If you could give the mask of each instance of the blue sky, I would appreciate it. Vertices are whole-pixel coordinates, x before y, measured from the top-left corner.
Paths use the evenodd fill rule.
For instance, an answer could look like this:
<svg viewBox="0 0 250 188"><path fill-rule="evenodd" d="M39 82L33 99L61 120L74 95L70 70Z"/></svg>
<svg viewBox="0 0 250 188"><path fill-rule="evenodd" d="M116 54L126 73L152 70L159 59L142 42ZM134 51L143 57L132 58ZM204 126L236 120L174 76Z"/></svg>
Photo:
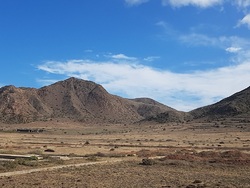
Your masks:
<svg viewBox="0 0 250 188"><path fill-rule="evenodd" d="M0 63L1 67L0 86L9 85L32 87L38 88L72 76L96 82L103 85L109 92L126 98L149 97L179 110L189 111L195 108L214 103L225 97L250 86L250 0L98 0L37 0L0 0Z"/></svg>

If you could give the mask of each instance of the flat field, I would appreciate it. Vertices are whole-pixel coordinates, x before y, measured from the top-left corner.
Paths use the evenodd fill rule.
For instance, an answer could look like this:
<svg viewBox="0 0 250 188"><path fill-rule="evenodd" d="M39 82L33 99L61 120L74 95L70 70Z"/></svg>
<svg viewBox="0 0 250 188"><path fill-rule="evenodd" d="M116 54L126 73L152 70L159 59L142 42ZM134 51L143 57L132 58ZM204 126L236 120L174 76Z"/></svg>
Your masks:
<svg viewBox="0 0 250 188"><path fill-rule="evenodd" d="M0 187L124 187L250 187L250 124L244 123L220 122L200 123L202 122L191 123L147 124L136 124L132 125L120 124L113 125L105 124L85 124L63 120L45 122L38 122L27 124L18 124L12 125L2 124L0 132L0 154L28 154L33 155L37 154L43 157L43 160L24 161L19 159L12 161L0 161ZM38 129L42 131L36 133ZM86 165L76 165L86 163ZM35 169L37 171L28 171Z"/></svg>

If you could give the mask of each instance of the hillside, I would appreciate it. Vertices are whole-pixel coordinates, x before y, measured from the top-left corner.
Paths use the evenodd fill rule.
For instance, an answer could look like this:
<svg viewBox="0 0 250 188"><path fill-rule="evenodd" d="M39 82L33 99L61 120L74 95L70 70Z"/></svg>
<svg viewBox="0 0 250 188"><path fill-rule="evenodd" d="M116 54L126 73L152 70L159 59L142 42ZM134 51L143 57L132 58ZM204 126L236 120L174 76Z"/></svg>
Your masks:
<svg viewBox="0 0 250 188"><path fill-rule="evenodd" d="M146 98L127 99L114 95L108 93L102 86L90 81L73 78L70 78L63 81L60 81L48 86L37 89L11 86L7 86L0 88L0 122L9 123L26 123L36 121L47 121L56 118L66 118L73 121L77 121L91 123L105 122L106 123L122 123L149 122L165 123L168 122L184 122L191 119L198 120L214 120L222 118L229 118L248 119L250 114L250 87L218 102L214 104L195 109L187 113L181 112L160 103L152 99Z"/></svg>
<svg viewBox="0 0 250 188"><path fill-rule="evenodd" d="M223 118L240 117L248 118L250 114L250 87L247 88L230 96L214 104L199 108L192 111L189 113L196 119L211 119L211 120L219 118Z"/></svg>
<svg viewBox="0 0 250 188"><path fill-rule="evenodd" d="M69 78L69 79L55 83L51 85L38 89L30 88L17 88L14 86L7 86L0 88L0 121L7 123L24 123L41 120L46 121L53 118L65 118L73 120L71 121L92 122L123 123L133 123L158 114L168 112L175 114L177 111L153 100L144 98L130 100L109 94L102 86L90 81L86 81L74 78Z"/></svg>

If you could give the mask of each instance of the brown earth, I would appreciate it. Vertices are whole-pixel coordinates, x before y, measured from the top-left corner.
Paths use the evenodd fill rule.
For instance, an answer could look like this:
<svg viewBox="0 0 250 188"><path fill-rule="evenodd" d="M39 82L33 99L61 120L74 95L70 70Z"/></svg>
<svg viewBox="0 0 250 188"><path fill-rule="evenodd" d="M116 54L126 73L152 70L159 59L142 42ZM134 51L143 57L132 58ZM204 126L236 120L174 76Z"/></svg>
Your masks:
<svg viewBox="0 0 250 188"><path fill-rule="evenodd" d="M118 124L87 124L69 121L67 122L57 119L58 120L47 122L36 122L25 124L1 124L2 129L0 140L0 153L14 153L23 154L32 153L39 154L46 157L58 156L69 157L68 161L34 161L34 163L15 163L17 166L3 166L4 162L0 162L0 172L13 171L19 171L31 169L37 169L55 166L84 163L109 160L111 163L90 165L89 166L67 167L46 171L45 170L19 175L12 175L0 177L0 186L3 187L250 187L250 139L249 129L243 129L236 124L233 126L228 126L226 121L224 125L219 123L219 127L213 125L215 123L174 123L141 125L135 124L130 125ZM15 131L20 128L32 129L42 129L45 131L38 133L34 132L28 133ZM122 161L112 163L118 159ZM49 149L54 152L46 152Z"/></svg>
<svg viewBox="0 0 250 188"><path fill-rule="evenodd" d="M249 166L238 166L234 167L230 166L222 165L213 166L205 164L196 165L188 162L184 163L166 164L141 165L136 161L127 161L119 163L96 165L73 168L66 168L48 172L39 172L28 175L24 175L4 177L0 177L0 185L3 187L47 187L65 187L84 188L103 187L118 188L122 187L127 188L134 187L138 188L145 187L150 188L155 187L159 188L172 187L194 188L203 187L244 187L246 188L250 186L249 182Z"/></svg>
<svg viewBox="0 0 250 188"><path fill-rule="evenodd" d="M17 88L14 86L7 86L0 88L0 121L7 123L24 123L42 120L47 121L54 118L62 118L69 119L73 121L87 122L90 123L96 122L117 123L133 123L144 119L147 117L156 115L165 112L170 112L173 114L177 114L181 117L179 112L171 108L157 102L151 99L146 98L130 100L109 94L102 86L95 83L74 78L70 78L39 89L29 88Z"/></svg>
<svg viewBox="0 0 250 188"><path fill-rule="evenodd" d="M199 108L192 111L189 113L196 119L198 118L203 119L216 120L220 118L230 118L234 117L239 119L243 121L250 121L249 117L250 113L250 87L247 88L230 96L214 104Z"/></svg>
<svg viewBox="0 0 250 188"><path fill-rule="evenodd" d="M98 123L102 122L115 124L120 123L128 124L135 123L158 123L177 122L181 123L193 121L194 122L215 122L228 120L231 121L236 121L244 123L250 122L250 87L218 102L214 104L193 110L187 113L178 111L151 99L147 98L127 99L117 96L108 93L102 86L90 81L86 81L74 78L70 78L39 89L29 88L17 88L14 86L7 86L0 88L0 121L6 123L25 123L37 121L47 121L58 118L63 118L67 120L89 123Z"/></svg>

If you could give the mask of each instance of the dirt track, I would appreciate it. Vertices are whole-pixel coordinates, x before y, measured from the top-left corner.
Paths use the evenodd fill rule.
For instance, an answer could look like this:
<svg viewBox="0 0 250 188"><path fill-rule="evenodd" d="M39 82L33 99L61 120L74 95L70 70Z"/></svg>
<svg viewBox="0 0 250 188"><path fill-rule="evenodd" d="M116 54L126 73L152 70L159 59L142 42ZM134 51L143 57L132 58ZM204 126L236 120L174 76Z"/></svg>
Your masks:
<svg viewBox="0 0 250 188"><path fill-rule="evenodd" d="M105 187L116 188L120 187L127 188L133 187L138 188L144 187L149 188L169 187L174 188L184 188L191 187L198 188L227 187L231 188L246 187L250 187L249 180L249 165L232 165L217 163L211 164L174 160L159 161L151 165L142 165L137 161L122 161L118 159L118 161L104 161L87 163L76 165L63 165L52 168L37 169L36 173L29 174L25 174L27 171L22 172L23 174L13 174L10 176L4 176L0 177L0 186L4 188L24 187L39 188L73 188L101 188Z"/></svg>
<svg viewBox="0 0 250 188"><path fill-rule="evenodd" d="M33 172L50 171L64 168L77 167L93 165L109 163L114 163L123 161L120 159L110 159L112 160L99 161L95 162L91 162L75 164L62 165L50 167L41 168L25 170L17 171L10 172L0 173L0 177L7 176L21 175L26 174L33 173Z"/></svg>

